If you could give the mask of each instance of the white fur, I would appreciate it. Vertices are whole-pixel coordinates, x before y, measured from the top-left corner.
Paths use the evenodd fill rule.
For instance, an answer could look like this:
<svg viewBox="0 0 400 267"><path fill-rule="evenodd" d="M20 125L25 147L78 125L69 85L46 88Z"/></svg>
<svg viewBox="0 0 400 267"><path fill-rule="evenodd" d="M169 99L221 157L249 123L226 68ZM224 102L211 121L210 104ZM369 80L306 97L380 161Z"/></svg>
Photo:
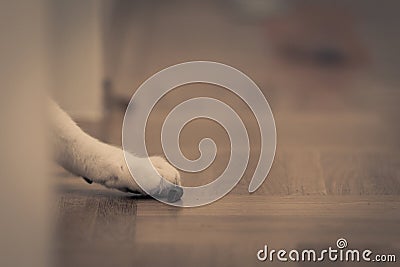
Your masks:
<svg viewBox="0 0 400 267"><path fill-rule="evenodd" d="M57 162L69 171L96 183L125 192L135 192L144 194L144 192L137 184L131 176L126 164L123 151L119 148L103 143L82 131L76 124L57 104L49 100L50 116L51 138L54 155ZM160 157L150 157L152 164L148 164L148 159L138 157L128 154L127 159L134 168L134 173L146 179L146 188L155 191L162 191L163 187L170 186L162 182L162 178L154 173L153 166L162 177L174 184L180 185L180 177L179 172L164 159Z"/></svg>

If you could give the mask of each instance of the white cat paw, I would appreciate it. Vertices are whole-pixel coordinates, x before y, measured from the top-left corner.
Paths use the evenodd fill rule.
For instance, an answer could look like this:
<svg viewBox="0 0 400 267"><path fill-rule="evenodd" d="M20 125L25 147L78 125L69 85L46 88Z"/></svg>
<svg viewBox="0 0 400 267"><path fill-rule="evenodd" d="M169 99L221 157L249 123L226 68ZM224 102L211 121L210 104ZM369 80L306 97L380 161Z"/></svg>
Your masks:
<svg viewBox="0 0 400 267"><path fill-rule="evenodd" d="M179 172L163 158L158 156L152 156L154 157L150 157L150 161L151 161L154 167L160 175L171 183L177 185L181 185L181 180Z"/></svg>
<svg viewBox="0 0 400 267"><path fill-rule="evenodd" d="M118 153L111 155L106 159L102 159L102 164L98 164L99 171L97 177L83 177L89 184L93 181L102 185L108 188L116 189L125 192L143 194L143 195L150 194L151 196L165 198L169 202L174 202L180 199L184 191L180 188L181 180L179 172L163 158L158 156L147 158L139 158L130 154L125 154L126 158L124 158L123 152L119 151ZM140 186L132 176L124 159L128 162L131 169L132 173L139 182Z"/></svg>

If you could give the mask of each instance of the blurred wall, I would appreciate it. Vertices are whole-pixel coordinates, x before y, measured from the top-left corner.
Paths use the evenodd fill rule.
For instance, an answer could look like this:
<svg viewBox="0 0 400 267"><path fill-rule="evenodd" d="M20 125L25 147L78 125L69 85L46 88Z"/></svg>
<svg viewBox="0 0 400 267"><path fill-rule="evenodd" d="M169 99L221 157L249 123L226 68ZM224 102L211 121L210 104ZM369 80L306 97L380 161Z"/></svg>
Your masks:
<svg viewBox="0 0 400 267"><path fill-rule="evenodd" d="M0 83L0 123L1 127L0 144L0 180L1 184L0 201L0 266L22 266L45 267L50 265L49 251L50 234L51 230L50 209L52 202L46 170L46 150L44 118L44 92L49 84L47 45L48 32L46 28L47 22L47 0L35 0L29 1L17 0L15 1L0 1Z"/></svg>
<svg viewBox="0 0 400 267"><path fill-rule="evenodd" d="M50 50L51 74L52 82L51 91L55 99L72 117L81 119L94 120L101 118L102 112L102 87L103 73L102 28L102 19L104 0L70 0L66 1L60 0L55 0L50 2L50 21L49 25L51 33L50 43L51 45Z"/></svg>

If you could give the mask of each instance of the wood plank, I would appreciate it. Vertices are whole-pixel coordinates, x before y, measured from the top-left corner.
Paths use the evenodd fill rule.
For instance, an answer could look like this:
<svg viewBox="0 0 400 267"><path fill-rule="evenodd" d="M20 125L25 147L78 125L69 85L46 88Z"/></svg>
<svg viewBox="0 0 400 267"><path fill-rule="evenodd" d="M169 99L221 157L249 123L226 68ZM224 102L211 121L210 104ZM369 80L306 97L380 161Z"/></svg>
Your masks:
<svg viewBox="0 0 400 267"><path fill-rule="evenodd" d="M265 244L281 248L317 248L333 245L339 237L345 237L353 247L369 247L387 252L395 252L400 246L398 239L400 218L400 200L399 196L334 197L320 196L268 197L261 195L250 195L246 196L230 195L213 204L199 208L184 209L171 207L150 199L135 200L137 204L136 218L133 210L119 201L130 202L128 197L112 200L103 196L99 196L82 204L77 200L66 201L62 198L64 218L69 216L69 220L63 223L64 227L58 230L58 240L63 244L60 249L63 266L70 266L71 262L79 266L105 266L112 262L120 266L129 266L135 264L150 266L157 264L164 266L207 264L214 266L224 265L237 266L254 266L258 264L254 254ZM82 240L85 233L91 233L89 238ZM87 213L84 220L79 214ZM97 218L93 223L93 213ZM70 213L75 210L75 214Z"/></svg>

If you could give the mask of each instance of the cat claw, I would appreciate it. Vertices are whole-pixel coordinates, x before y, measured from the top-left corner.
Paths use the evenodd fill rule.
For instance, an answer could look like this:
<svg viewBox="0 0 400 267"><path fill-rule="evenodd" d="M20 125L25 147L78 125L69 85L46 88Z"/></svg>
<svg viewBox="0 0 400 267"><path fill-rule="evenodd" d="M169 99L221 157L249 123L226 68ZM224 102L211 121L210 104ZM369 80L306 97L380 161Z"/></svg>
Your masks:
<svg viewBox="0 0 400 267"><path fill-rule="evenodd" d="M173 203L179 200L180 200L183 195L183 189L181 187L177 186L173 187L175 188L170 189L170 191L168 193L167 200L169 203Z"/></svg>
<svg viewBox="0 0 400 267"><path fill-rule="evenodd" d="M154 192L149 194L157 198L157 197L168 200L167 201L167 202L172 203L177 201L180 200L183 195L183 190L180 186L176 185L170 186L165 185L162 181L159 189L158 192Z"/></svg>

